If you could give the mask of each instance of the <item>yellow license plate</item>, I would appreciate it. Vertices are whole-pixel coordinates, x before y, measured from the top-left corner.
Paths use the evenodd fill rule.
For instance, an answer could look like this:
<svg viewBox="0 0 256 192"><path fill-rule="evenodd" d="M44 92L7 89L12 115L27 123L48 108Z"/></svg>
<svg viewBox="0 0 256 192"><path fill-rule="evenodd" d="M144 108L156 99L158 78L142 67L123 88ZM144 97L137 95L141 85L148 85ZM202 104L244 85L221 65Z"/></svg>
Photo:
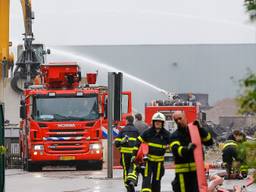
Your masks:
<svg viewBox="0 0 256 192"><path fill-rule="evenodd" d="M65 160L63 161L70 160L75 160L75 156L62 156L61 155L60 160Z"/></svg>

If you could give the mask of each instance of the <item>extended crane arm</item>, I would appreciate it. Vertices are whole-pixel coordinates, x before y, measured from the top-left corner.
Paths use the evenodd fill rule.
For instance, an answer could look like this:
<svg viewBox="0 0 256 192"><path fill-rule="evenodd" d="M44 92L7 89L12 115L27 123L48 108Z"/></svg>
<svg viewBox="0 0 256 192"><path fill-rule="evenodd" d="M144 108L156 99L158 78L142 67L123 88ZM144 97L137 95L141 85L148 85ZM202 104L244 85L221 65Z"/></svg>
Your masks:
<svg viewBox="0 0 256 192"><path fill-rule="evenodd" d="M9 54L9 9L10 1L8 0L0 0L0 79L4 79L3 78L8 76L8 69L13 63L13 58L12 54Z"/></svg>
<svg viewBox="0 0 256 192"><path fill-rule="evenodd" d="M34 19L34 15L32 11L31 0L20 0L22 8L24 20L25 33L24 34L24 49L20 55L19 55L16 63L16 67L14 72L14 76L11 82L11 87L17 92L21 93L23 90L18 87L18 83L19 79L25 79L26 81L25 87L31 84L33 80L38 73L40 66L44 60L44 55L49 52L43 51L43 44L34 44L32 43L34 39L32 29L32 20ZM9 54L9 28L10 6L10 0L0 0L0 80L4 78L4 77L8 77L8 70L13 68L13 58L12 54Z"/></svg>
<svg viewBox="0 0 256 192"><path fill-rule="evenodd" d="M47 53L42 49L43 45L39 44L33 44L34 37L32 29L32 20L34 19L34 15L32 11L31 2L31 0L21 0L22 10L23 10L24 24L25 29L24 38L24 49L20 55L19 55L16 63L16 67L14 72L14 76L11 82L11 86L16 92L20 93L24 90L18 86L18 83L19 79L24 79L25 83L24 87L26 88L30 85L32 84L32 80L38 75L40 66L44 61L43 56Z"/></svg>
<svg viewBox="0 0 256 192"><path fill-rule="evenodd" d="M34 19L33 13L32 11L31 0L21 0L22 9L23 13L24 20L25 34L26 35L31 36L29 35L33 36L32 29L32 19Z"/></svg>
<svg viewBox="0 0 256 192"><path fill-rule="evenodd" d="M13 65L13 54L9 52L9 47L11 44L9 38L10 8L10 0L0 0L0 79L3 79L4 77L8 77L8 69L10 69ZM33 15L31 7L31 1L29 0L21 0L22 9L23 13L25 30L25 39L30 37L33 39L32 27L32 23ZM32 40L30 40L30 43L24 43L27 44L32 44Z"/></svg>

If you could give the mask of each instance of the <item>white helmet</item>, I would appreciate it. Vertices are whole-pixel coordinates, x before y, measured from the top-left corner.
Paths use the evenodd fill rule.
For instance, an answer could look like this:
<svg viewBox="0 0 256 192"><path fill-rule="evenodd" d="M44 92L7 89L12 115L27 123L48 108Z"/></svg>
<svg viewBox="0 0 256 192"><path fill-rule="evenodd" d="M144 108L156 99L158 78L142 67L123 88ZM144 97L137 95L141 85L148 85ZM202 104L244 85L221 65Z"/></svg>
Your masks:
<svg viewBox="0 0 256 192"><path fill-rule="evenodd" d="M155 113L152 117L152 121L161 121L165 122L166 119L164 114L163 114L159 112Z"/></svg>

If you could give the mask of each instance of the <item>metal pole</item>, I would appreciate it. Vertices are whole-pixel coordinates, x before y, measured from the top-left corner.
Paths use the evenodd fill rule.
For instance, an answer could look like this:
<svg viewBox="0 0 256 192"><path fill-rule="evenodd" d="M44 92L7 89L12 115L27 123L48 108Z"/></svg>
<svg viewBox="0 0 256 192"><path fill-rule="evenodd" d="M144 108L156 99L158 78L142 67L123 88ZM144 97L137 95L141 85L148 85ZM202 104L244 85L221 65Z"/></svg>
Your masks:
<svg viewBox="0 0 256 192"><path fill-rule="evenodd" d="M113 148L112 143L113 139L112 130L113 116L114 102L114 75L116 75L112 72L108 72L108 115L107 113L108 117L108 164L107 169L108 167L108 178L113 178Z"/></svg>

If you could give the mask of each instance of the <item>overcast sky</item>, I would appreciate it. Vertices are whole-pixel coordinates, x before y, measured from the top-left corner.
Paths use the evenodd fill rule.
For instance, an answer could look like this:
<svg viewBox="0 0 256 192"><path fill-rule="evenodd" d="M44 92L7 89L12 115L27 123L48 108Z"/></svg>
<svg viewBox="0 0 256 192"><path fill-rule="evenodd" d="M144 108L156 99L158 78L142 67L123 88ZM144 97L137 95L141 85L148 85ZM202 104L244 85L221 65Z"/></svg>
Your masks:
<svg viewBox="0 0 256 192"><path fill-rule="evenodd" d="M225 43L255 43L256 39L255 24L250 23L243 4L243 0L32 0L32 4L35 15L35 19L33 27L36 40L51 45L92 45L134 44L184 44ZM11 0L11 38L14 44L22 40L22 34L24 30L22 16L21 6L19 0Z"/></svg>

